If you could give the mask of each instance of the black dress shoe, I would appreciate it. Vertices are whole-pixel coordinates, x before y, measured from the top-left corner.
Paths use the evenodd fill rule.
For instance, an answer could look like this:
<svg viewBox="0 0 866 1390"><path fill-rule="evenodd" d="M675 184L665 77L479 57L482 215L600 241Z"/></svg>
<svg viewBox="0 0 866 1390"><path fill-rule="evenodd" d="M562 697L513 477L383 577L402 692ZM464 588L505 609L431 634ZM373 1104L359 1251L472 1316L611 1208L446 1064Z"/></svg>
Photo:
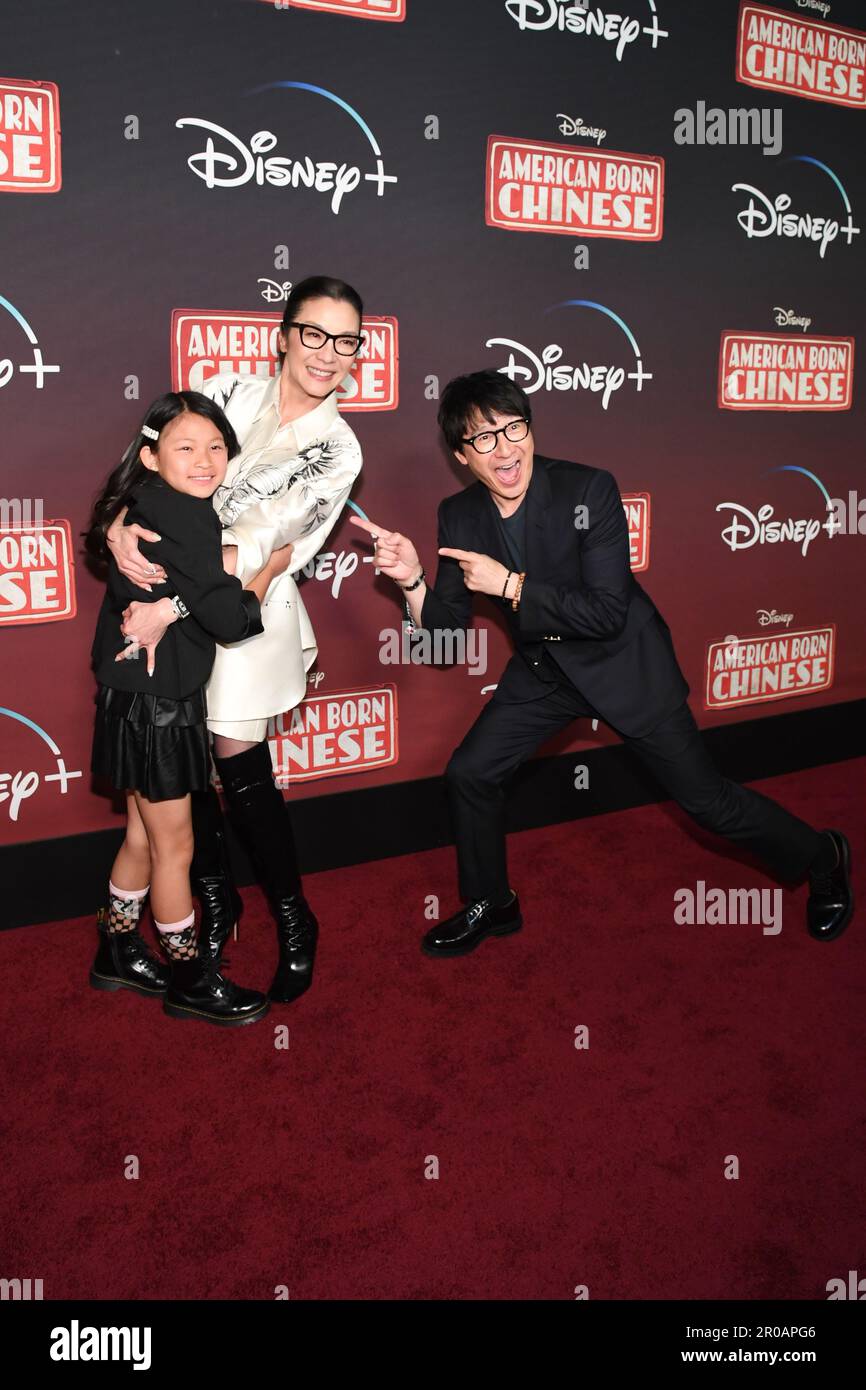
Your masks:
<svg viewBox="0 0 866 1390"><path fill-rule="evenodd" d="M488 936L501 936L518 931L522 926L522 918L516 893L512 893L511 901L503 906L493 906L489 899L481 899L462 909L456 914L427 932L422 941L422 952L432 956L458 956L471 952Z"/></svg>
<svg viewBox="0 0 866 1390"><path fill-rule="evenodd" d="M112 992L121 989L128 989L144 995L163 996L169 984L169 969L150 952L137 927L130 932L110 933L105 920L104 908L97 913L97 926L99 933L99 945L89 977L89 983L95 989Z"/></svg>
<svg viewBox="0 0 866 1390"><path fill-rule="evenodd" d="M837 850L838 862L835 868L821 871L811 871L809 875L811 889L807 904L807 923L810 936L821 941L833 941L844 931L852 918L854 903L850 882L850 847L845 835L835 829L822 832L830 837Z"/></svg>
<svg viewBox="0 0 866 1390"><path fill-rule="evenodd" d="M225 1027L241 1026L255 1022L264 1017L269 1009L268 1001L260 992L241 988L222 975L216 962L199 957L190 960L172 961L171 980L163 1002L164 1012L172 1017L182 1019L197 1019Z"/></svg>
<svg viewBox="0 0 866 1390"><path fill-rule="evenodd" d="M279 950L278 966L268 996L272 1002L291 1003L308 990L312 982L318 932L318 924L301 892L274 901L273 908L276 919Z"/></svg>

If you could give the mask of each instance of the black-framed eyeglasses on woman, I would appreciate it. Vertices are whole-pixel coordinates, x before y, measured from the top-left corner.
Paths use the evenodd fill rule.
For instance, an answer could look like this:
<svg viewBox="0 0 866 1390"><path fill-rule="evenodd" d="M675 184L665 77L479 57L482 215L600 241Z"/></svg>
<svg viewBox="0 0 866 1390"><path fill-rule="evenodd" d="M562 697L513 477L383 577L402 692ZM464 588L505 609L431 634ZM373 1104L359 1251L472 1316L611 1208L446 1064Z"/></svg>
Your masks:
<svg viewBox="0 0 866 1390"><path fill-rule="evenodd" d="M498 434L502 434L511 442L519 442L528 436L530 422L526 417L520 417L497 429L483 431L469 438L463 439L462 443L470 445L480 454L491 452L495 449Z"/></svg>
<svg viewBox="0 0 866 1390"><path fill-rule="evenodd" d="M353 335L345 334L331 334L314 325L297 321L293 321L285 327L298 329L303 346L312 349L322 348L328 340L333 341L336 352L340 355L349 356L357 353L365 337L363 333Z"/></svg>

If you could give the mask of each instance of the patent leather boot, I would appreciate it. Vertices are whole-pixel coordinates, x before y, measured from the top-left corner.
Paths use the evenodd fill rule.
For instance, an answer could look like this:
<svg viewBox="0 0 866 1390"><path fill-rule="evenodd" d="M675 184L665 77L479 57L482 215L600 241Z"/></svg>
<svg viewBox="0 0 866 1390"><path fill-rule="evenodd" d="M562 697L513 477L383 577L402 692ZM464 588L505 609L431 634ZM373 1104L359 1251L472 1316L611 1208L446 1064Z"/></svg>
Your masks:
<svg viewBox="0 0 866 1390"><path fill-rule="evenodd" d="M291 1003L308 990L312 982L318 934L318 924L303 895L298 893L273 902L273 909L276 920L279 957L276 971L268 996L272 1002Z"/></svg>
<svg viewBox="0 0 866 1390"><path fill-rule="evenodd" d="M89 975L89 983L95 989L110 992L126 988L143 995L163 996L169 984L169 970L148 948L137 926L133 930L112 933L108 930L106 909L99 909L97 916L99 943L95 959Z"/></svg>

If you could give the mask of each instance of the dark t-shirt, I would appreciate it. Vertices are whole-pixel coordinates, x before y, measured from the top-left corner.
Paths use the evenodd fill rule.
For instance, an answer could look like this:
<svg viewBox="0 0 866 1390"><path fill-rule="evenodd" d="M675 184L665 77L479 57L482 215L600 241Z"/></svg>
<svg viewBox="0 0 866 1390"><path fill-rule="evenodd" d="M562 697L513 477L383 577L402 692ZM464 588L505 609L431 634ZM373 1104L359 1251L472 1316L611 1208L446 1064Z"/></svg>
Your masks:
<svg viewBox="0 0 866 1390"><path fill-rule="evenodd" d="M526 562L526 501L525 497L516 511L508 517L503 516L488 492L488 499L493 509L508 559L508 564L515 573L525 572ZM531 668L538 679L546 684L569 684L567 678L546 645L539 652L538 663Z"/></svg>
<svg viewBox="0 0 866 1390"><path fill-rule="evenodd" d="M516 511L508 517L503 516L490 495L488 493L488 500L495 514L508 558L508 564L515 573L522 573L525 568L525 553L526 511L525 497Z"/></svg>

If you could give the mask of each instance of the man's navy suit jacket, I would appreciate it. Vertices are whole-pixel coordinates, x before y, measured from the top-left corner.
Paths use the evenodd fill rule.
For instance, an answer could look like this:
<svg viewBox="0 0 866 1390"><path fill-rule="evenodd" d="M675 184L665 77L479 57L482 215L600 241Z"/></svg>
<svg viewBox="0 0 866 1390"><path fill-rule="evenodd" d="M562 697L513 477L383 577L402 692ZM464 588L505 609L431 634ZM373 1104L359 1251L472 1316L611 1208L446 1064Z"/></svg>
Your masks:
<svg viewBox="0 0 866 1390"><path fill-rule="evenodd" d="M494 700L515 703L537 698L545 692L535 669L543 651L547 649L572 683L605 722L627 737L643 737L683 703L690 690L677 662L668 626L631 572L627 523L616 482L610 472L536 454L526 501L525 583L516 613L508 600L493 598L507 618L516 650L499 681ZM441 502L438 514L438 545L486 554L510 567L489 490L480 481ZM425 595L420 624L426 629L464 629L471 621L473 594L465 585L458 560L440 556L435 584Z"/></svg>

